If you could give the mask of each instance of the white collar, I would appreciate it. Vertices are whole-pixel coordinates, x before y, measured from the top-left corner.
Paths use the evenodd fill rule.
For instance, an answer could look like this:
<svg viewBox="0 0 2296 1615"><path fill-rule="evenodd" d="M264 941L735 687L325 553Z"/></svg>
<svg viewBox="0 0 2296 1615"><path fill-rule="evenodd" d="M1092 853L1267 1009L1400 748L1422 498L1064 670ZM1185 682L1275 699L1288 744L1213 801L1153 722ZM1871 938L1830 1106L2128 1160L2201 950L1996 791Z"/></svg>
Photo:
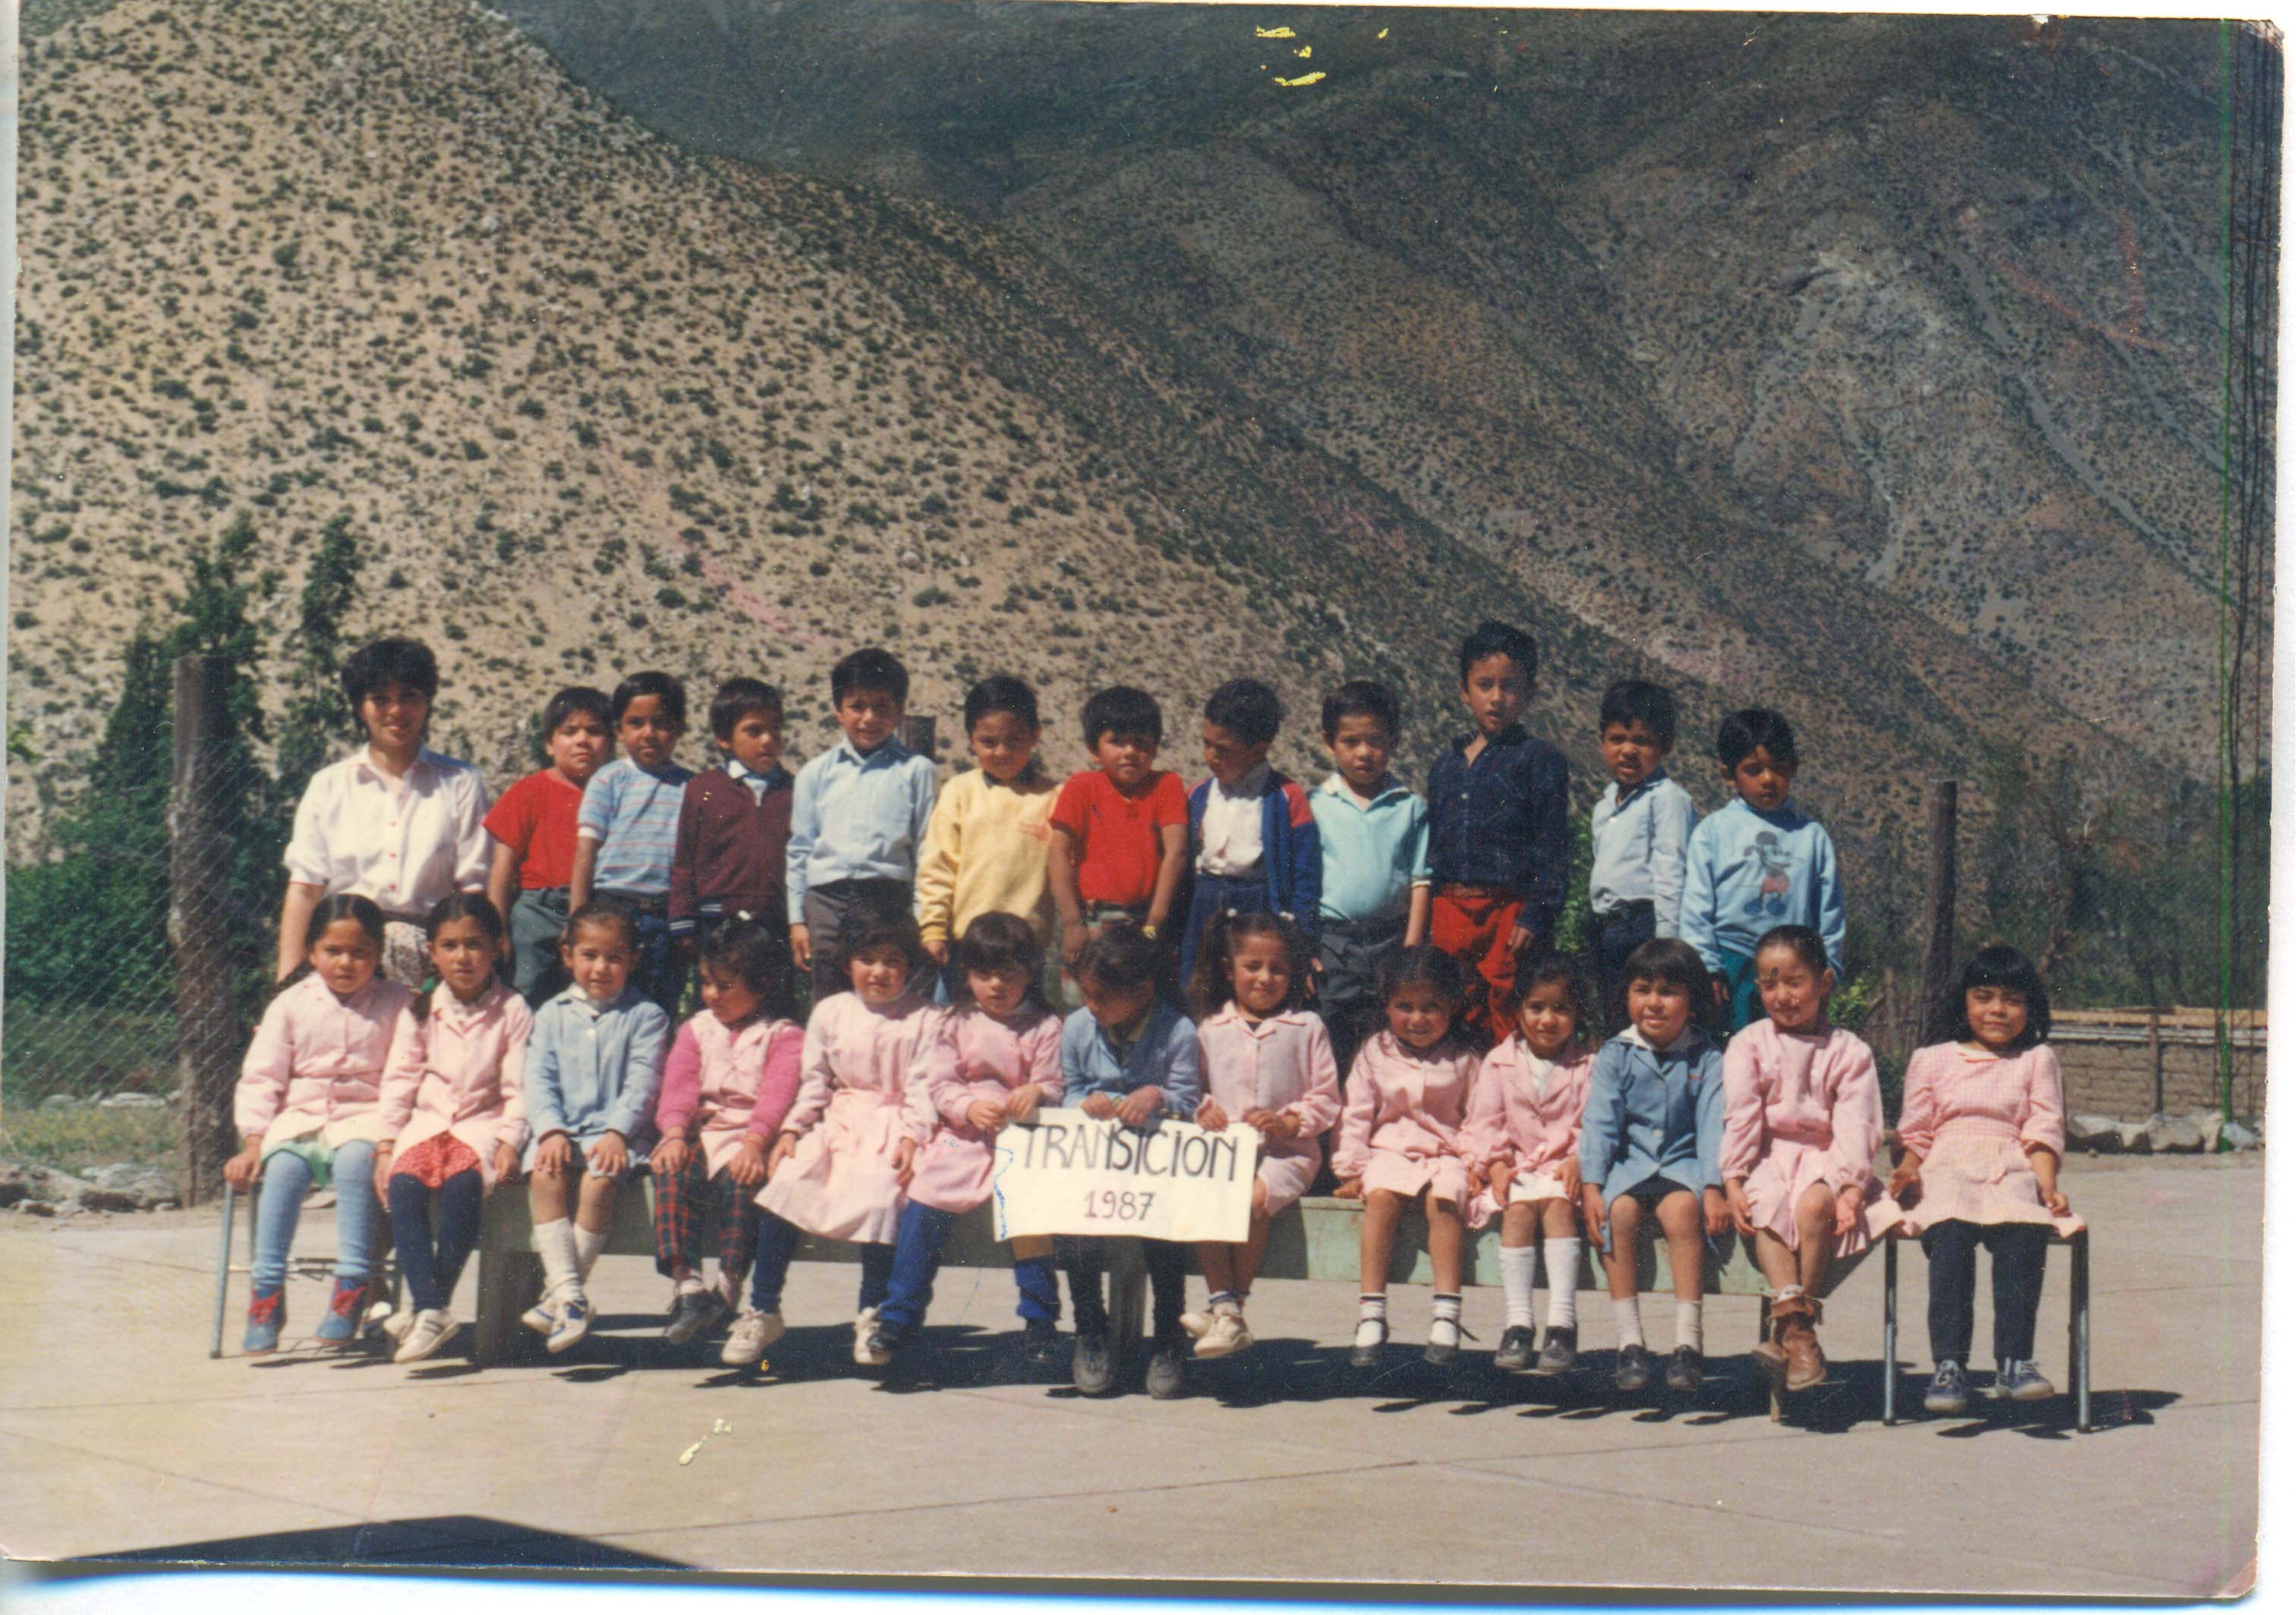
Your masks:
<svg viewBox="0 0 2296 1615"><path fill-rule="evenodd" d="M1705 1037L1702 1029L1693 1021L1675 1039L1662 1048L1653 1045L1637 1027L1630 1026L1620 1034L1623 1039L1653 1054L1668 1054L1682 1052Z"/></svg>

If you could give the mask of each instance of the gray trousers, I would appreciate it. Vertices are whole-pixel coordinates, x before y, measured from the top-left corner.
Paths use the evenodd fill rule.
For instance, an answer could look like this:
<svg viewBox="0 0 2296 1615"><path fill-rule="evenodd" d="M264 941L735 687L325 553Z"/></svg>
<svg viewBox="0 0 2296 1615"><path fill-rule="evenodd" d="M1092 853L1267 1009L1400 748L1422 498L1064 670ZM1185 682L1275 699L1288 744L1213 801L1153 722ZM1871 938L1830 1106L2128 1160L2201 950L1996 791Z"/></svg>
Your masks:
<svg viewBox="0 0 2296 1615"><path fill-rule="evenodd" d="M562 889L525 890L514 897L508 919L512 951L512 983L530 1006L537 1007L565 988L568 980L562 963L560 944L569 913L567 891Z"/></svg>
<svg viewBox="0 0 2296 1615"><path fill-rule="evenodd" d="M803 918L808 930L812 955L811 978L814 1003L839 992L849 990L850 984L844 971L840 935L847 919L873 905L908 912L914 903L912 885L894 880L864 880L840 881L807 889L803 900Z"/></svg>

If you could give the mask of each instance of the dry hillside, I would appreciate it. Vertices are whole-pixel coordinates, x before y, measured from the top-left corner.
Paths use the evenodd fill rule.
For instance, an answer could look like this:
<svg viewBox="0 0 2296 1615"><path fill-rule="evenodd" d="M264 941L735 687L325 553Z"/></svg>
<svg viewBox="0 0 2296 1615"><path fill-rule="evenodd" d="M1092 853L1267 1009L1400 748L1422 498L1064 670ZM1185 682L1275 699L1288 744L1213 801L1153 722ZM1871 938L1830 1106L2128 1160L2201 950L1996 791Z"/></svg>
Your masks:
<svg viewBox="0 0 2296 1615"><path fill-rule="evenodd" d="M666 664L696 683L754 669L795 691L799 751L824 733L826 664L855 643L893 644L948 737L964 683L996 668L1036 679L1055 716L1054 763L1078 760L1070 715L1094 684L1123 677L1159 692L1176 734L1212 683L1242 671L1277 681L1297 715L1287 760L1306 764L1316 694L1349 672L1391 676L1411 693L1414 772L1444 717L1449 644L1479 615L1521 619L1547 649L1534 723L1569 745L1592 791L1591 703L1603 681L1636 669L1669 676L1703 731L1724 707L1766 697L1792 710L1810 739L1805 798L1836 823L1868 893L1890 881L1923 778L1966 769L1981 733L2086 737L2096 688L2134 685L2114 619L2082 619L2084 654L2044 663L2022 634L2066 605L1997 611L1992 636L1950 630L1931 551L1876 573L1870 530L1808 500L1773 526L1744 489L1788 484L1788 460L1854 506L1868 487L1808 446L1810 383L1767 343L1725 357L1738 325L1691 340L1678 323L1764 268L1750 261L1677 307L1632 279L1670 247L1620 155L1555 196L1533 166L1493 158L1525 114L1434 105L1425 62L1380 68L1382 93L1231 112L1257 74L1176 113L1138 160L1060 169L1051 138L1012 169L998 225L930 201L691 154L612 111L499 19L455 0L302 5L136 1L73 20L26 46L11 697L43 760L11 778L12 838L30 846L42 796L63 797L117 685L119 646L215 529L250 510L290 601L308 537L346 512L369 555L354 632L417 631L445 654L441 739L506 779L528 713L554 683ZM1844 270L1793 291L1759 283L1791 328L1855 346L1863 320L1899 317ZM2178 698L2185 600L2165 574L2141 608L2169 644L2144 709ZM2167 563L2135 547L2100 553L2124 578ZM1693 405L1738 420L1734 435L1689 429ZM1877 455L1929 454L1936 422ZM896 181L898 151L847 156Z"/></svg>

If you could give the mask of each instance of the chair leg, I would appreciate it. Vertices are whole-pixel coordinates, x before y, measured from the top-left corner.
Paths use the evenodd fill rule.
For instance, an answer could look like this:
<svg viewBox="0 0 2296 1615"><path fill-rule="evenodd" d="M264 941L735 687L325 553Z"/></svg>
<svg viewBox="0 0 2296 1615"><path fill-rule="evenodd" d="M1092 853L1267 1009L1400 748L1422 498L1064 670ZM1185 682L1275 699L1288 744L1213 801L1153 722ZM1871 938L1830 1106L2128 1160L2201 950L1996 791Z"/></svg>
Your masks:
<svg viewBox="0 0 2296 1615"><path fill-rule="evenodd" d="M221 1357L227 1301L231 1247L235 1211L236 1191L227 1183L224 1188L220 1243L217 1275L212 1336L209 1357L214 1359Z"/></svg>
<svg viewBox="0 0 2296 1615"><path fill-rule="evenodd" d="M1110 1239L1107 1263L1110 1324L1109 1344L1112 1384L1129 1387L1134 1366L1144 1357L1142 1338L1146 1321L1149 1283L1140 1244L1136 1239Z"/></svg>
<svg viewBox="0 0 2296 1615"><path fill-rule="evenodd" d="M2089 1250L2087 1232L2085 1228L2071 1238L2071 1299L2069 1329L2069 1359L2074 1382L2078 1432L2087 1433L2092 1430L2089 1308Z"/></svg>
<svg viewBox="0 0 2296 1615"><path fill-rule="evenodd" d="M1769 1416L1772 1422L1784 1422L1784 1411L1783 1396L1776 1381L1765 1376L1766 1395ZM1771 1297L1766 1292L1760 1299L1758 1317L1757 1345L1766 1342L1769 1340L1771 1324Z"/></svg>
<svg viewBox="0 0 2296 1615"><path fill-rule="evenodd" d="M1895 1424L1898 1380L1897 1349L1898 1242L1893 1237L1884 1241L1884 1279L1882 1349L1882 1422L1886 1427Z"/></svg>

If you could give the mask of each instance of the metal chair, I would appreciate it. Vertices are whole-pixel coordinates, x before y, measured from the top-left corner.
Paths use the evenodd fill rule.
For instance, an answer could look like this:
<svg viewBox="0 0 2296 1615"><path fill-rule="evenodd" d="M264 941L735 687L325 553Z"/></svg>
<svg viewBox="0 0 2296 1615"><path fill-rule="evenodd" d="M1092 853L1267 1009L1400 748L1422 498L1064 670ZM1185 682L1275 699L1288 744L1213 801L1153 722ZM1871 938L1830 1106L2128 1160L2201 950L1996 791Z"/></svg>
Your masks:
<svg viewBox="0 0 2296 1615"><path fill-rule="evenodd" d="M2051 1242L2066 1244L2071 1252L2070 1301L2068 1331L2068 1361L2076 1407L2076 1431L2085 1434L2093 1431L2090 1332L2089 1230L2086 1227L2070 1235L2054 1235ZM1882 1423L1892 1426L1897 1421L1898 1360L1898 1256L1901 1235L1892 1233L1884 1240L1883 1390Z"/></svg>
<svg viewBox="0 0 2296 1615"><path fill-rule="evenodd" d="M251 1274L257 1233L252 1204L247 1221L245 1261L234 1264L230 1257L239 1192L226 1183L223 1195L212 1332L209 1355L211 1359L221 1358L232 1275ZM402 1281L392 1252L388 1246L388 1225L384 1227L385 1248L377 1253L372 1286L388 1285L389 1300L372 1303L361 1327L362 1337L372 1332L381 1321L397 1310L402 1300ZM333 1257L291 1255L287 1266L289 1278L332 1277L336 1265Z"/></svg>

